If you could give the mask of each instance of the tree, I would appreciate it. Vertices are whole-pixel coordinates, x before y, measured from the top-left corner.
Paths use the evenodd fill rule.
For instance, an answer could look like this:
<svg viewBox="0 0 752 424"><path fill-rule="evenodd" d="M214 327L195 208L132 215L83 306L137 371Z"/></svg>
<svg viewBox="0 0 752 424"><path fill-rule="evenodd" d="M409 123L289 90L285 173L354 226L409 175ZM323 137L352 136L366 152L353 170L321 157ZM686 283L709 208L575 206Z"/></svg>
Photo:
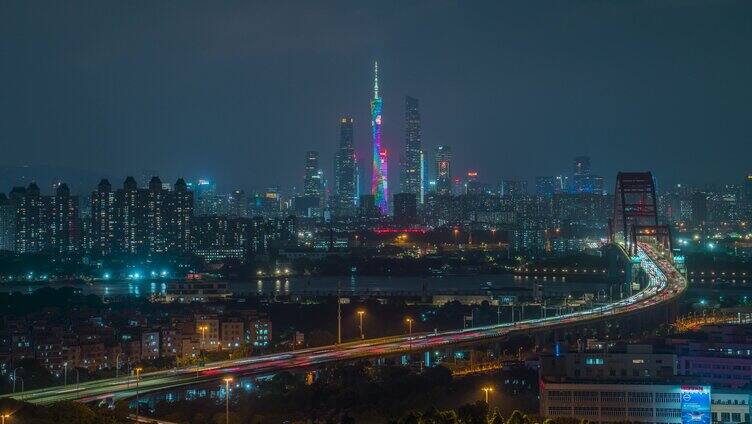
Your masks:
<svg viewBox="0 0 752 424"><path fill-rule="evenodd" d="M482 401L478 401L473 404L466 404L457 409L457 414L461 422L467 424L487 424L487 419L488 407L486 403Z"/></svg>
<svg viewBox="0 0 752 424"><path fill-rule="evenodd" d="M498 409L494 407L494 410L490 412L488 418L487 417L488 424L504 424L504 419L502 415Z"/></svg>
<svg viewBox="0 0 752 424"><path fill-rule="evenodd" d="M507 420L505 424L525 424L525 418L523 414L518 410L514 410L510 416Z"/></svg>

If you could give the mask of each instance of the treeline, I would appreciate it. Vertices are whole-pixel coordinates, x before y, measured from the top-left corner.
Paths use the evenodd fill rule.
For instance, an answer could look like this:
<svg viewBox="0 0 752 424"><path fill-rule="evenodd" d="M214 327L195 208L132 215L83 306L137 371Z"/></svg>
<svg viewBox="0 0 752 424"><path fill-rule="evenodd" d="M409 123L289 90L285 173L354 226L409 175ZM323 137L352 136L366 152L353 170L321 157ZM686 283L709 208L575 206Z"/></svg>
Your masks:
<svg viewBox="0 0 752 424"><path fill-rule="evenodd" d="M487 384L494 384L498 390L490 401L492 406L507 410L520 409L531 411L537 409L537 385L524 392L507 390L503 386L504 376L498 375L494 377L482 376L454 380L449 370L441 366L425 369L421 374L408 367L394 365L374 366L366 362L334 366L319 370L314 382L307 381L305 374L279 373L269 380L257 382L257 390L249 393L239 388L232 391L230 399L230 423L277 423L281 422L321 424L328 423L394 423L433 422L486 423L489 417L499 422L505 422L496 409L490 410L485 402L477 402L483 395L479 388ZM214 399L198 399L158 402L153 407L154 416L171 422L212 423L225 416L224 397ZM455 415L459 421L428 421L442 416L449 420ZM454 412L443 411L448 408Z"/></svg>
<svg viewBox="0 0 752 424"><path fill-rule="evenodd" d="M11 399L3 398L0 402L0 413L9 415L4 421L7 424L22 424L26 423L43 424L66 424L70 423L81 424L122 424L131 423L125 417L126 413L118 412L104 408L94 408L84 404L73 402L61 402L48 406L40 406Z"/></svg>

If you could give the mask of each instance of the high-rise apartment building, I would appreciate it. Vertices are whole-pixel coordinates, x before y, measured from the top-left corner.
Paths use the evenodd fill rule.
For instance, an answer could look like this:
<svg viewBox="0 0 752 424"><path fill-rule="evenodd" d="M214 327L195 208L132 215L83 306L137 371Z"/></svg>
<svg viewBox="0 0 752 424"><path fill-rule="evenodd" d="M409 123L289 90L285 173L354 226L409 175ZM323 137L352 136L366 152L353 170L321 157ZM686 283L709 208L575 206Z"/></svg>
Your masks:
<svg viewBox="0 0 752 424"><path fill-rule="evenodd" d="M27 188L19 187L13 189L11 196L16 205L16 239L15 244L17 253L34 253L46 250L50 245L50 223L49 221L50 215L49 211L51 199L47 196L42 196L39 188L37 184L32 182Z"/></svg>
<svg viewBox="0 0 752 424"><path fill-rule="evenodd" d="M62 183L57 186L55 195L52 199L51 222L51 244L52 250L55 254L60 255L72 254L78 251L80 244L80 229L78 211L78 197L70 194L69 188L66 183Z"/></svg>
<svg viewBox="0 0 752 424"><path fill-rule="evenodd" d="M185 180L181 178L176 181L173 191L169 192L168 209L168 228L167 251L174 253L187 253L190 249L191 233L194 201L192 192L188 188Z"/></svg>
<svg viewBox="0 0 752 424"><path fill-rule="evenodd" d="M419 196L421 192L421 188L423 183L422 179L421 160L421 122L418 99L406 95L405 100L405 154L402 173L402 192L407 193L411 193Z"/></svg>
<svg viewBox="0 0 752 424"><path fill-rule="evenodd" d="M166 213L168 205L167 198L167 191L163 188L162 183L159 177L155 176L151 178L146 196L145 214L146 218L146 249L148 253L165 253L167 249L167 220Z"/></svg>
<svg viewBox="0 0 752 424"><path fill-rule="evenodd" d="M4 193L0 193L0 251L15 251L15 221L16 217L15 212L15 204Z"/></svg>
<svg viewBox="0 0 752 424"><path fill-rule="evenodd" d="M102 179L98 185L97 190L92 193L91 198L91 224L90 228L91 236L91 253L96 257L105 257L111 255L116 249L115 245L116 217L116 209L115 194L110 183L107 179Z"/></svg>
<svg viewBox="0 0 752 424"><path fill-rule="evenodd" d="M116 231L116 236L118 251L124 253L132 254L143 253L144 238L146 231L144 227L145 222L144 215L144 193L138 189L137 181L131 176L128 176L125 181L122 188L116 192L116 200L117 204L116 213L116 217L118 224Z"/></svg>

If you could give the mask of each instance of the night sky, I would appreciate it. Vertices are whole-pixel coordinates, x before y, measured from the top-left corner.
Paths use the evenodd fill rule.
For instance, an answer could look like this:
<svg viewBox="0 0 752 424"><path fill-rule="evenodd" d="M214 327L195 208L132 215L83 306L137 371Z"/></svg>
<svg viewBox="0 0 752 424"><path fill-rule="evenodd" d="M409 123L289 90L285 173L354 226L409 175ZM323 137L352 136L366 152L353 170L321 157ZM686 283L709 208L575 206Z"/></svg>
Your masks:
<svg viewBox="0 0 752 424"><path fill-rule="evenodd" d="M482 180L496 184L501 178L529 178L569 171L573 155L591 155L594 171L612 179L617 170L653 170L661 183L719 181L738 182L751 168L752 83L752 2L748 1L439 1L347 1L337 2L59 1L3 0L0 6L0 167L51 166L116 178L154 168L167 178L211 176L222 189L301 185L305 150L320 150L326 176L331 178L340 114L354 114L357 147L361 162L367 162L373 60L379 60L381 90L384 101L384 142L390 152L390 185L393 193L398 185L398 158L404 147L404 95L420 98L424 147L431 152L439 144L450 144L455 152L454 174L476 168ZM72 187L75 192L91 191L98 181L91 181L89 187ZM363 167L363 180L370 179L370 168Z"/></svg>

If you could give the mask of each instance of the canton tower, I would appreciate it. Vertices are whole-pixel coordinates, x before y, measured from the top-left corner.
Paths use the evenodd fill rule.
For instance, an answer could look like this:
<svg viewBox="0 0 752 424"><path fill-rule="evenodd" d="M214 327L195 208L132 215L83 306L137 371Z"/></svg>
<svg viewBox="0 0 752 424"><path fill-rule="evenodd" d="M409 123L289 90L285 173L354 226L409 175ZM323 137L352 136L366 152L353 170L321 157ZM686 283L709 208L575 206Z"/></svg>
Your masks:
<svg viewBox="0 0 752 424"><path fill-rule="evenodd" d="M384 215L388 214L387 157L387 152L385 148L382 148L381 140L382 108L382 101L378 91L378 65L375 61L374 74L374 96L371 103L372 145L373 153L373 163L371 187L371 194L374 195L375 205Z"/></svg>

